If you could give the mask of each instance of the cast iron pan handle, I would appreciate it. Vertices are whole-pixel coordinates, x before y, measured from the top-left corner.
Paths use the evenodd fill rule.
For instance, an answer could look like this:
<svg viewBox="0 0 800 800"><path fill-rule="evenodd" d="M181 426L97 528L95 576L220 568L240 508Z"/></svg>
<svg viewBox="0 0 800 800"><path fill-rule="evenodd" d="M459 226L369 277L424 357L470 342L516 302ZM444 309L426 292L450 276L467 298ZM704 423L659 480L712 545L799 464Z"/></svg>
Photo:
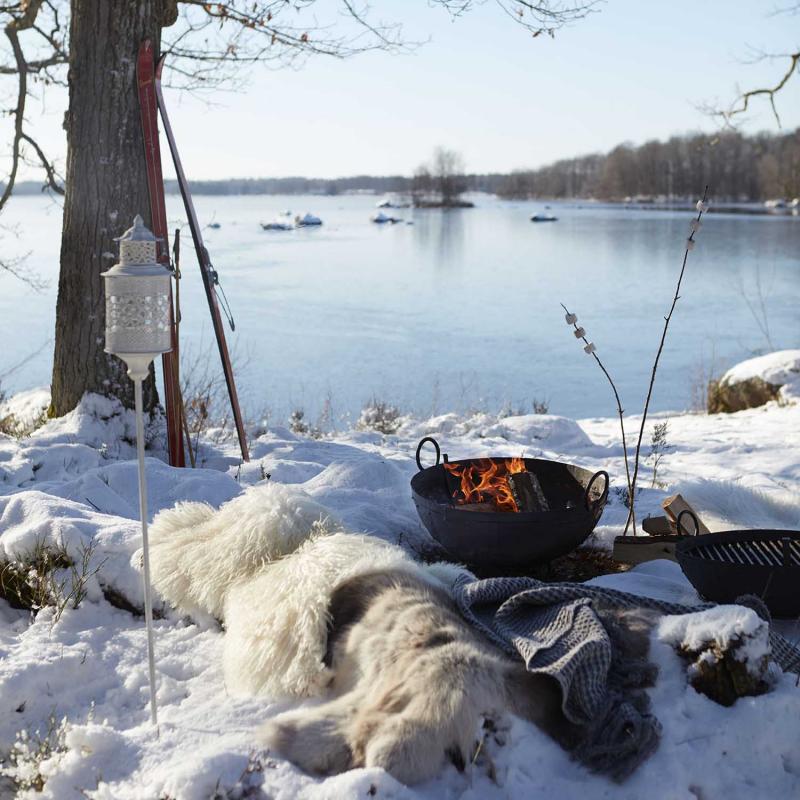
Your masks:
<svg viewBox="0 0 800 800"><path fill-rule="evenodd" d="M584 495L584 505L589 512L595 515L603 508L607 499L609 490L609 476L606 471L600 470L593 475L587 484ZM595 481L602 476L604 479L604 488L599 498L595 502L590 502L590 491Z"/></svg>
<svg viewBox="0 0 800 800"><path fill-rule="evenodd" d="M428 442L432 443L435 449L436 455L436 462L434 466L438 466L440 462L441 451L438 442L432 437L428 436L421 439L416 450L416 462L420 471L424 470L420 458L422 447Z"/></svg>
<svg viewBox="0 0 800 800"><path fill-rule="evenodd" d="M690 509L683 509L678 515L676 521L677 535L684 535L682 532L682 518L686 515L690 516L694 525L694 536L699 535L699 521L695 514ZM685 535L689 535L687 532Z"/></svg>

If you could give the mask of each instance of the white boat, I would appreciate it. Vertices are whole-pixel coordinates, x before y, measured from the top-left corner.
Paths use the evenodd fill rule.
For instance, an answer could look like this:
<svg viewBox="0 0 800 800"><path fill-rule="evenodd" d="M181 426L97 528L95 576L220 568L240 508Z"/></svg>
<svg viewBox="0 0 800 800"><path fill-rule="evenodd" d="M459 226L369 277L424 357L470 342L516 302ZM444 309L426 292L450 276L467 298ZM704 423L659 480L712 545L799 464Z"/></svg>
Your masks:
<svg viewBox="0 0 800 800"><path fill-rule="evenodd" d="M261 227L265 230L270 231L282 231L293 230L295 227L290 211L286 211L271 221L266 223L261 223Z"/></svg>
<svg viewBox="0 0 800 800"><path fill-rule="evenodd" d="M764 206L768 209L783 209L787 207L787 203L785 199L778 198L776 199L769 199L764 202Z"/></svg>
<svg viewBox="0 0 800 800"><path fill-rule="evenodd" d="M294 222L297 227L316 226L322 225L322 221L319 217L308 212L307 212L302 216L296 216Z"/></svg>
<svg viewBox="0 0 800 800"><path fill-rule="evenodd" d="M404 221L400 218L395 217L393 216L387 215L382 211L380 211L370 217L370 219L373 223L382 224L391 223L389 224L394 224Z"/></svg>
<svg viewBox="0 0 800 800"><path fill-rule="evenodd" d="M408 201L394 195L390 195L385 197L376 204L376 208L382 209L383 208L409 208L410 204Z"/></svg>
<svg viewBox="0 0 800 800"><path fill-rule="evenodd" d="M550 214L542 213L538 213L530 216L530 221L535 222L550 222L557 221L557 217Z"/></svg>

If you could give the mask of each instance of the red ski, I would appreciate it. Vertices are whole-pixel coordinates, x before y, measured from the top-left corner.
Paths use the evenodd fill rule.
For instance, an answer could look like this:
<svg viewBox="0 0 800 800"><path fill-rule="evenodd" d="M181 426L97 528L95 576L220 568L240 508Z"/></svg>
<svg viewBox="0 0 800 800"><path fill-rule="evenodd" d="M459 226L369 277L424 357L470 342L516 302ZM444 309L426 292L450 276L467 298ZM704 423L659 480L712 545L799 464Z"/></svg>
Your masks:
<svg viewBox="0 0 800 800"><path fill-rule="evenodd" d="M142 128L144 141L148 188L150 198L152 231L157 238L158 260L170 269L169 250L163 178L161 164L157 118L157 106L154 83L155 75L154 55L151 41L146 39L140 46L137 64L137 80ZM185 459L181 421L182 413L178 373L179 355L177 336L173 318L171 289L170 291L170 322L172 333L172 351L162 356L169 462L172 466L185 467Z"/></svg>
<svg viewBox="0 0 800 800"><path fill-rule="evenodd" d="M211 263L209 255L203 241L194 206L167 113L161 85L161 75L165 57L161 56L155 68L155 88L158 106L171 153L193 240L212 320L215 336L217 342L243 460L249 461L248 447L235 382L220 311L217 293L219 285L218 275ZM229 321L233 330L233 322L229 315Z"/></svg>

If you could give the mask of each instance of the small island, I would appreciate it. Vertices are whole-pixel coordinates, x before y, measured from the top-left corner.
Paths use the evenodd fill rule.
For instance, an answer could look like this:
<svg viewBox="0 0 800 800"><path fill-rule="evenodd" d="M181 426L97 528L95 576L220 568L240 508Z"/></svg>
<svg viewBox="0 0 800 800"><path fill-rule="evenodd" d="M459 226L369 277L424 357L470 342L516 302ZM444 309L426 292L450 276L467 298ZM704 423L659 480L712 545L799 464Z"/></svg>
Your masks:
<svg viewBox="0 0 800 800"><path fill-rule="evenodd" d="M468 187L463 158L459 152L441 147L436 147L430 164L424 164L417 168L412 180L411 199L413 207L421 209L450 209L473 208L475 203L462 198Z"/></svg>

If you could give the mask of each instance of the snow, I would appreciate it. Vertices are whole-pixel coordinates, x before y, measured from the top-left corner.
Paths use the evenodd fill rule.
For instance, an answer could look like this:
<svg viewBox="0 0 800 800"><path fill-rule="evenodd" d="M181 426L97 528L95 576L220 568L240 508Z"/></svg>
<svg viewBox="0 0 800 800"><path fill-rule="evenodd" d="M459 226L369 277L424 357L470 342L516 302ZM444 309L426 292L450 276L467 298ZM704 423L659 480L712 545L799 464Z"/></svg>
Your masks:
<svg viewBox="0 0 800 800"><path fill-rule="evenodd" d="M726 650L736 641L746 639L746 645L736 651L736 659L754 663L770 652L768 637L769 629L767 624L751 609L741 606L730 605L716 607L692 614L662 617L658 629L658 638L674 647L682 647L694 653L707 648L710 642L718 645L721 650Z"/></svg>
<svg viewBox="0 0 800 800"><path fill-rule="evenodd" d="M0 403L0 420L12 415L24 426L31 426L45 412L50 402L50 391L46 386L20 392Z"/></svg>
<svg viewBox="0 0 800 800"><path fill-rule="evenodd" d="M760 378L770 384L783 387L780 397L785 401L800 401L800 349L778 351L743 361L731 368L723 376L720 382L731 385L756 378Z"/></svg>
<svg viewBox="0 0 800 800"><path fill-rule="evenodd" d="M43 792L19 795L67 800L89 797L105 800L200 800L250 784L273 798L462 798L671 798L725 797L731 800L800 796L800 692L793 675L778 676L771 692L722 708L688 686L685 666L668 642L712 633L718 637L759 623L750 610L733 607L688 618L667 618L653 637L653 657L662 671L650 698L665 731L658 752L622 787L585 772L538 729L515 718L502 721L504 745L487 743L497 774L496 784L479 763L461 775L448 765L435 780L409 789L379 770L357 770L324 780L305 775L288 763L264 753L252 754L254 729L288 705L265 697L239 697L227 692L222 673L222 632L212 620L182 618L158 601L155 625L160 725L158 737L149 724L146 636L142 619L109 605L102 592L111 587L138 605L142 603L141 578L134 555L140 545L132 416L113 401L88 396L73 414L48 422L27 438L0 437L0 560L20 554L40 541L61 543L72 553L94 544L87 600L56 620L50 608L33 619L0 600L0 754L9 751L20 731L45 733L50 715L67 719L62 749L39 766L47 778ZM350 527L418 550L431 543L414 510L409 488L418 438L433 433L451 458L487 455L521 455L564 459L593 470L607 469L613 480L609 503L589 547L609 547L624 525L624 471L617 418L575 421L550 415L460 417L449 414L426 420L403 419L396 435L353 429L316 441L273 426L252 442L252 462L240 465L234 442L204 445L200 469L178 470L165 465L158 436L147 465L151 515L182 500L203 500L217 507L270 473L272 481L300 487ZM731 525L800 527L800 405L770 405L719 416L681 415L669 416L669 451L658 472L663 486L651 487L650 465L644 463L638 515L658 514L663 497L680 490L714 530ZM700 600L675 563L655 561L592 583L685 604ZM22 411L46 406L45 394L7 401ZM626 423L635 432L639 420L631 416ZM422 463L431 463L432 450L425 450Z"/></svg>

